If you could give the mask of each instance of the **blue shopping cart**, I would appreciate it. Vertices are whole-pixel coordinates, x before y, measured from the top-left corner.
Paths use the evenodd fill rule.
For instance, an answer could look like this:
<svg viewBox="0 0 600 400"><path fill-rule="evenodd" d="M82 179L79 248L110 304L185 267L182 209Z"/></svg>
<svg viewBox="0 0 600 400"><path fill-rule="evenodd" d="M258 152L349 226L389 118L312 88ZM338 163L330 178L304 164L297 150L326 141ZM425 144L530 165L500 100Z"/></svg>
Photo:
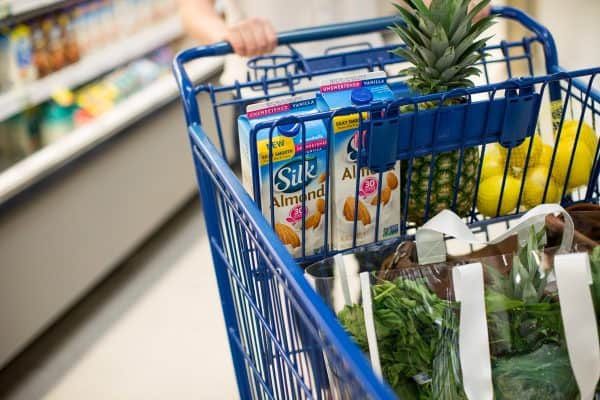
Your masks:
<svg viewBox="0 0 600 400"><path fill-rule="evenodd" d="M186 73L185 64L195 59L229 54L233 49L225 42L183 51L174 60L174 72L179 84L207 227L232 357L241 398L276 399L394 399L394 393L372 370L367 360L338 323L333 313L305 280L301 265L332 255L328 232L329 217L325 216L325 234L322 254L307 254L303 249L300 257L293 259L274 231L274 217L272 211L259 209L260 190L255 180L252 194L248 194L226 160L227 154L236 150L226 145L223 128L231 124L231 110L240 113L246 104L319 90L318 79L334 73L384 70L396 96L396 100L291 118L282 118L258 125L253 131L254 139L261 129L271 133L279 126L294 123L303 126L308 121L320 119L326 122L337 116L368 113L372 118L360 120L360 129L367 132L366 140L359 142L358 168L365 166L379 173L380 185L383 173L399 159L409 171L416 158L430 156L433 164L436 154L479 147L482 162L487 144L501 142L508 150L508 160L514 148L541 131L560 132L567 118L577 122L576 147L585 123L595 128L600 112L600 95L593 86L600 68L566 72L559 66L554 40L547 29L519 10L508 7L496 7L492 11L513 24L520 24L528 33L519 41L504 41L488 46L481 67L485 81L476 87L427 96L410 96L403 78L398 72L406 61L390 52L396 46L330 49L322 55L307 58L292 45L299 43L383 31L400 19L385 18L297 30L278 34L279 45L287 46L288 53L255 58L249 61L247 80L224 86L194 85ZM562 187L562 205L598 201L598 150L596 146L587 184L576 188ZM500 212L500 199L496 218L481 217L476 207L477 187L466 220L474 229L486 234L489 224L517 218L522 212L523 185L516 209L508 214ZM404 184L401 237L410 238L415 229L407 217L410 182L408 178ZM219 143L213 144L203 127L203 120L215 123ZM201 97L209 99L212 109L201 118L198 104ZM431 177L426 191L426 220L432 194ZM425 102L435 102L439 107L423 112L418 105ZM458 104L441 107L450 98L461 98ZM572 157L564 174L571 175L574 162ZM502 188L507 184L507 170L505 166ZM397 112L407 105L413 112ZM357 218L355 214L353 231L356 236ZM526 153L532 154L532 139ZM548 196L547 180L543 197ZM551 165L557 160L553 150ZM456 168L462 168L462 156ZM458 203L454 195L452 209ZM271 150L268 162L274 161ZM256 154L252 166L257 167Z"/></svg>

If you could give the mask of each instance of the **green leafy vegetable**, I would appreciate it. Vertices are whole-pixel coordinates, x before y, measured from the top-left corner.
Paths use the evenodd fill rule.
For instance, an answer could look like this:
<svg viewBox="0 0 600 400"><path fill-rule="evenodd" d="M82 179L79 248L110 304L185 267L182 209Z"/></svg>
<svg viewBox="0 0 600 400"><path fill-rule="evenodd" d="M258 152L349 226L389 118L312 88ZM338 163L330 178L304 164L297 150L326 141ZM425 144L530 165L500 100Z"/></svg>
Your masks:
<svg viewBox="0 0 600 400"><path fill-rule="evenodd" d="M383 375L397 393L410 399L410 393L417 391L415 399L424 400L434 399L432 388L432 377L438 376L435 367L444 369L443 374L452 373L451 392L460 393L459 367L457 355L455 351L457 344L457 326L456 319L449 319L448 315L456 312L457 308L456 304L442 299L430 291L424 278L413 280L400 277L391 282L385 281L372 287L374 317ZM362 308L359 304L343 308L338 316L342 324L364 351L368 352L368 346ZM453 371L446 371L449 365L453 366ZM441 358L434 363L436 357ZM440 385L439 379L436 383Z"/></svg>
<svg viewBox="0 0 600 400"><path fill-rule="evenodd" d="M457 312L447 307L444 317L447 322L447 326L439 330L436 353L433 362L433 366L432 389L433 399L442 400L450 400L467 399L462 387L462 376L460 367L459 350L458 318Z"/></svg>
<svg viewBox="0 0 600 400"><path fill-rule="evenodd" d="M567 351L562 347L554 345L544 345L532 353L510 357L499 358L494 362L492 371L493 375L495 396L496 400L522 400L526 399L563 400L569 400L576 399L578 394L578 388L571 369Z"/></svg>
<svg viewBox="0 0 600 400"><path fill-rule="evenodd" d="M540 267L538 255L545 245L545 229L537 233L532 226L525 244L513 258L512 267L508 275L502 274L493 267L486 265L486 272L490 282L486 288L485 296L491 351L494 356L505 354L522 353L532 352L545 343L561 343L563 330L559 304L551 297L545 294L544 290L547 284L547 277Z"/></svg>

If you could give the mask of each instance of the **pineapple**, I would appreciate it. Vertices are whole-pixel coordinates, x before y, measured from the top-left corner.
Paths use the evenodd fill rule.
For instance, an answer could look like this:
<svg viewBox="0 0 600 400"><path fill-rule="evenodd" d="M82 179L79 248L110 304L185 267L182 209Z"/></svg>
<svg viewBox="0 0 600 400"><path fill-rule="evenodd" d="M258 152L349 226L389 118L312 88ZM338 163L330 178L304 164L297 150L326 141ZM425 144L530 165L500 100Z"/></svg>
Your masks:
<svg viewBox="0 0 600 400"><path fill-rule="evenodd" d="M398 48L392 52L413 64L402 72L409 76L407 82L415 93L425 95L474 86L471 76L480 74L480 70L474 65L484 57L482 50L489 37L481 39L481 34L494 23L492 15L475 22L474 17L488 5L490 0L482 0L469 11L470 0L432 0L429 7L421 0L404 0L410 11L398 5L395 5L407 25L396 25L390 28L405 42L406 46ZM463 161L457 186L458 167L462 152L458 150L434 155L433 169L431 166L432 155L414 159L410 176L408 176L409 162L403 162L404 180L402 188L406 188L406 179L410 179L410 190L408 202L408 215L409 221L420 224L444 209L452 208L458 215L465 216L473 206L475 184L479 162L479 152L477 148L468 148L462 154ZM435 103L419 104L419 108L429 108L438 107ZM428 190L431 174L431 189L428 202ZM454 99L450 102L458 103L461 99Z"/></svg>

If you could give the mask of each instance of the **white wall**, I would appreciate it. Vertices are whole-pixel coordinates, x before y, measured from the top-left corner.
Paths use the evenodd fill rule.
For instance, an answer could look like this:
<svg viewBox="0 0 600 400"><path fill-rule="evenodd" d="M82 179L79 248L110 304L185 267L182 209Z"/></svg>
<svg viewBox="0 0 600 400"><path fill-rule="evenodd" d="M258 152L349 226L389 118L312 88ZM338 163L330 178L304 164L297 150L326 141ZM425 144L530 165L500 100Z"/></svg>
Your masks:
<svg viewBox="0 0 600 400"><path fill-rule="evenodd" d="M536 19L550 29L557 43L560 64L564 67L570 69L576 69L600 66L600 0L532 0L536 2L533 12Z"/></svg>

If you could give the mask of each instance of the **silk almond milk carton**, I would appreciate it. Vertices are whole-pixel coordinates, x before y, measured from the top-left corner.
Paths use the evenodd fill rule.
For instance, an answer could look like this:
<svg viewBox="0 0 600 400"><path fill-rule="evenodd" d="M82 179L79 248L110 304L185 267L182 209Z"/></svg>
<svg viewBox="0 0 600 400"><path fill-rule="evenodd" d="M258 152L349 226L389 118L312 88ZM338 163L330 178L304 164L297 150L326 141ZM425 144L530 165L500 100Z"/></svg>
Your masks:
<svg viewBox="0 0 600 400"><path fill-rule="evenodd" d="M304 122L306 143L302 145L302 125L297 122L274 127L271 140L269 128L261 129L257 128L257 124L266 122L271 123L287 116L312 114L317 112L315 94L310 94L284 98L247 106L246 114L239 117L240 147L243 185L246 189L260 204L263 214L274 227L277 234L293 257L311 256L323 253L325 244L324 236L325 218L325 176L327 157L327 132L322 120ZM274 220L270 221L272 209ZM304 238L302 233L304 215Z"/></svg>
<svg viewBox="0 0 600 400"><path fill-rule="evenodd" d="M357 160L359 148L359 137L365 138L366 130L359 134L359 113L334 117L331 122L332 136L330 147L331 151L331 216L332 250L344 250L353 246L354 230L354 220L356 214L356 246L370 243L399 236L401 214L400 161L392 169L383 173L380 180L380 175L364 167L357 171ZM333 110L350 106L362 106L378 101L392 100L394 96L386 81L385 72L373 72L354 75L328 80L322 82L318 103L321 110ZM362 112L363 121L369 120L369 112ZM360 174L358 197L356 186ZM377 195L381 184L381 198ZM379 220L377 225L378 203L379 205ZM363 130L368 126L363 124Z"/></svg>

